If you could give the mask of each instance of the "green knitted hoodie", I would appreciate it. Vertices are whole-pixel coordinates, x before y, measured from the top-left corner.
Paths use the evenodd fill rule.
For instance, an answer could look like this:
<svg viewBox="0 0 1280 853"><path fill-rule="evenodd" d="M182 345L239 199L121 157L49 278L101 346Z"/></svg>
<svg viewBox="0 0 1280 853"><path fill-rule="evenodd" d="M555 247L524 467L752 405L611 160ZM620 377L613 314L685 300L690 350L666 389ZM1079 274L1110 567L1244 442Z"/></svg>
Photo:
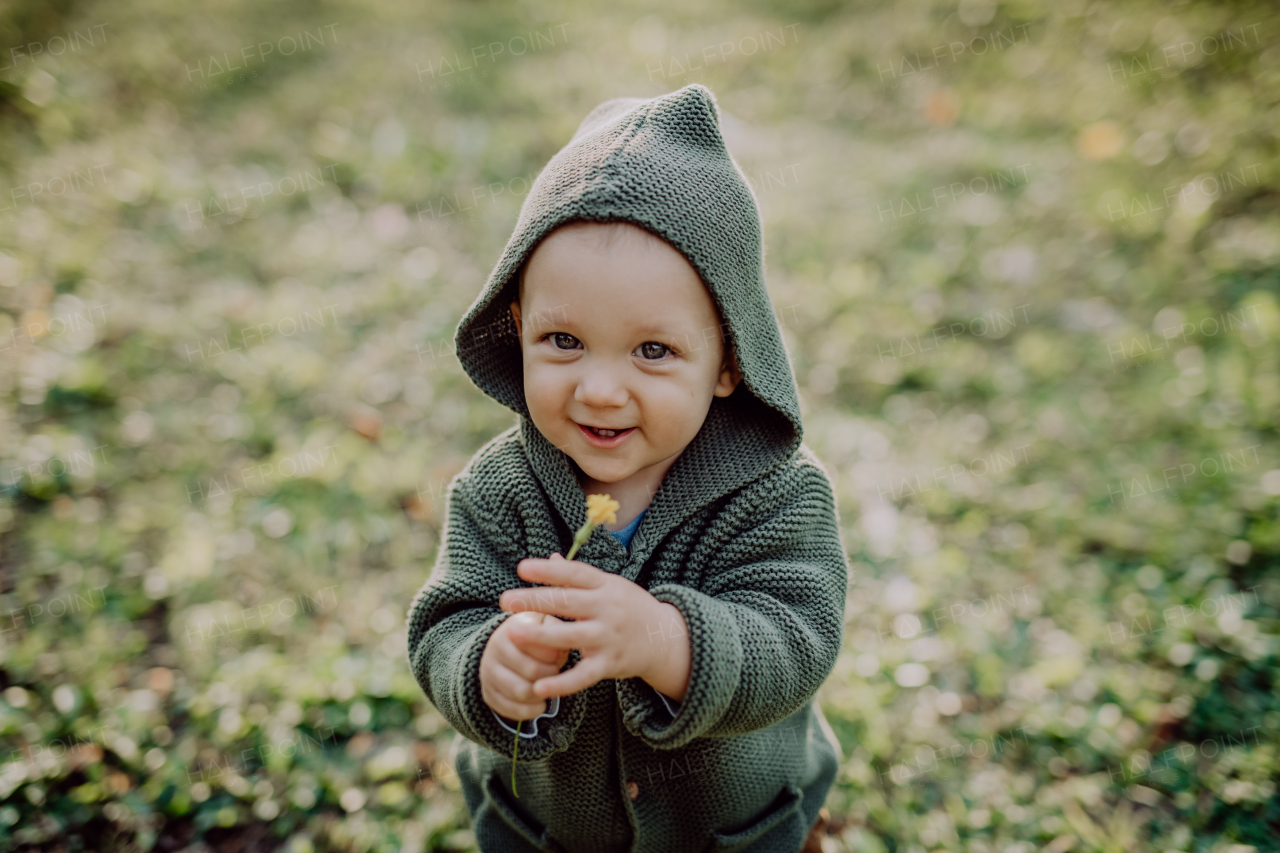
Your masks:
<svg viewBox="0 0 1280 853"><path fill-rule="evenodd" d="M573 853L734 851L797 853L837 774L841 750L813 698L841 649L847 572L830 483L821 465L803 444L796 386L764 282L761 224L753 193L725 148L712 92L695 84L654 99L619 98L597 106L536 180L488 284L458 326L456 353L478 387L519 414L518 424L482 447L449 486L445 532L434 571L411 605L408 635L409 661L428 698L459 733L454 759L479 845L483 851L569 851ZM552 701L547 713L522 726L517 766L519 799L510 790L513 736L482 699L478 666L488 638L509 614L497 608L505 589L532 586L515 574L519 559L565 553L586 515L573 461L534 428L525 405L521 351L509 311L519 267L552 229L571 220L626 221L648 230L677 248L701 275L721 313L743 380L729 397L715 397L701 430L672 465L627 548L597 527L576 559L628 578L683 612L693 659L686 697L673 714L659 693L639 678L601 681L587 690ZM573 649L565 669L580 659Z"/></svg>

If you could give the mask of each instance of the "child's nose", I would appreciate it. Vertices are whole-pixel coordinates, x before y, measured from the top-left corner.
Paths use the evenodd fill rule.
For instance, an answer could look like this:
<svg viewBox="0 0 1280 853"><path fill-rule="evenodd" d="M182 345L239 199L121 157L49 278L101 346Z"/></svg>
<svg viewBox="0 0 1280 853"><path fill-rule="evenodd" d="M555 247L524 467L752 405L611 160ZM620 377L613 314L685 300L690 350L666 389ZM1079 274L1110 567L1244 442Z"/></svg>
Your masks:
<svg viewBox="0 0 1280 853"><path fill-rule="evenodd" d="M626 388L614 371L606 367L590 368L579 382L575 391L575 401L592 407L620 407L626 404L629 396Z"/></svg>

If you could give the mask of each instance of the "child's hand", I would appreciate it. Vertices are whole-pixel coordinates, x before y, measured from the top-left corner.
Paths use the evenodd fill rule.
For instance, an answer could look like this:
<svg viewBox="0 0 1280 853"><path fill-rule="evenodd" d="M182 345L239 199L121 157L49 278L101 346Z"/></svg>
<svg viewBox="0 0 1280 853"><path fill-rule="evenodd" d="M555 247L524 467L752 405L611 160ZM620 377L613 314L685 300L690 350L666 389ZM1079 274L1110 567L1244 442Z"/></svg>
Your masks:
<svg viewBox="0 0 1280 853"><path fill-rule="evenodd" d="M517 614L504 621L490 637L482 654L480 665L480 679L483 699L494 712L510 719L521 720L532 719L545 711L547 704L544 697L535 696L532 684L538 679L555 675L568 659L568 650L548 647L518 639L521 630L527 628L529 623L538 624L539 614ZM549 621L560 621L552 617L545 617Z"/></svg>
<svg viewBox="0 0 1280 853"><path fill-rule="evenodd" d="M569 670L535 678L532 695L538 698L573 694L586 689L604 679L641 678L666 695L682 702L689 675L690 657L686 624L678 608L655 599L647 590L625 578L555 554L549 559L524 559L516 568L521 579L552 586L508 590L499 597L500 608L518 613L529 611L549 614L545 622L520 623L516 641L565 650L580 649L581 659ZM563 621L555 616L576 621Z"/></svg>

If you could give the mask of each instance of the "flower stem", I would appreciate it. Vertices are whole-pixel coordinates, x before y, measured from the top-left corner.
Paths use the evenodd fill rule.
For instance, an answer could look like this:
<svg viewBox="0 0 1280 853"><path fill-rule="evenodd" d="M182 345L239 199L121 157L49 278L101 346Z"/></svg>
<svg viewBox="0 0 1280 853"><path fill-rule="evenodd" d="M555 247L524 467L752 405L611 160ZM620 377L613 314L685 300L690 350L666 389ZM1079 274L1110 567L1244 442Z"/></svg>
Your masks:
<svg viewBox="0 0 1280 853"><path fill-rule="evenodd" d="M589 537L594 526L589 522L579 529L575 535L572 545L565 558L567 560L572 560L579 549L586 541Z"/></svg>
<svg viewBox="0 0 1280 853"><path fill-rule="evenodd" d="M518 750L519 736L519 732L522 724L522 720L517 720L517 726L515 740L513 747L512 785L513 793L518 799L518 793L516 790L516 762Z"/></svg>

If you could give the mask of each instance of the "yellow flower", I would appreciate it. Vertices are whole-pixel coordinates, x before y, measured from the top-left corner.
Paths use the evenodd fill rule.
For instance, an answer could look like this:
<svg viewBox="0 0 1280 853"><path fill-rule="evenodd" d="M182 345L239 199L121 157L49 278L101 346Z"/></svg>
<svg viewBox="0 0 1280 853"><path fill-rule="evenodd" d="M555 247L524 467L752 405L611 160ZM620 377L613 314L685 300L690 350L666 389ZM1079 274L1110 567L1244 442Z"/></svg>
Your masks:
<svg viewBox="0 0 1280 853"><path fill-rule="evenodd" d="M589 495L586 500L588 522L594 526L616 523L616 513L621 504L606 494Z"/></svg>
<svg viewBox="0 0 1280 853"><path fill-rule="evenodd" d="M579 548L588 540L593 529L599 525L616 523L616 512L620 507L619 503L606 494L597 494L586 497L587 509L587 522L576 532L570 552L565 557L571 561Z"/></svg>

